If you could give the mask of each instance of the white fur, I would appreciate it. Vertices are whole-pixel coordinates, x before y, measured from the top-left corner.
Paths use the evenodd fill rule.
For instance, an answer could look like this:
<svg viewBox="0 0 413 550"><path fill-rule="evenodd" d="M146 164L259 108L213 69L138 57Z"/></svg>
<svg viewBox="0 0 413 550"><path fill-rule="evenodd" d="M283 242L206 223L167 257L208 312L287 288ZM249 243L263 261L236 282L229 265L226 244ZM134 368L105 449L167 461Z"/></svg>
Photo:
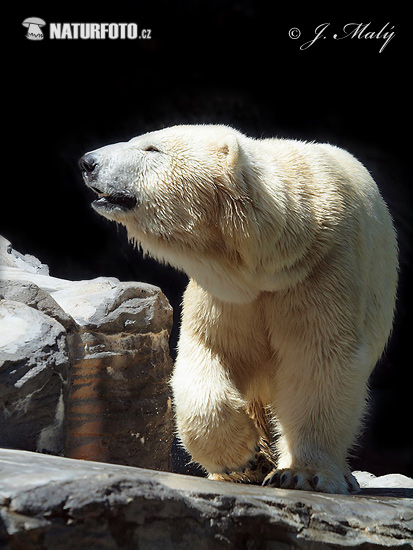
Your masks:
<svg viewBox="0 0 413 550"><path fill-rule="evenodd" d="M253 402L270 411L279 473L284 475L279 485L308 489L315 478L318 491L348 492L350 475L346 460L359 428L366 396L368 378L384 348L391 331L397 283L397 244L391 217L370 174L352 155L334 146L277 139L254 140L226 126L179 126L140 136L127 143L106 147L94 152L100 159L96 182L104 193L125 189L139 200L133 211L101 211L103 215L126 225L130 237L156 258L186 271L191 280L185 293L179 350L172 382L179 437L192 456L211 474L242 469L253 456L260 432L246 412ZM144 151L148 145L156 146L160 152Z"/></svg>

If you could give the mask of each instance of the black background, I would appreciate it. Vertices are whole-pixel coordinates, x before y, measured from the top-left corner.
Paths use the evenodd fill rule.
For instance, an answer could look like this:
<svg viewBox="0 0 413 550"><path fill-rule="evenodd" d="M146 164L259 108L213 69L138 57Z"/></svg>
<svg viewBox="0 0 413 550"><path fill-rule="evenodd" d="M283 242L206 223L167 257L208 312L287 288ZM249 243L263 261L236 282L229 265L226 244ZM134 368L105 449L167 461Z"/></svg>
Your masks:
<svg viewBox="0 0 413 550"><path fill-rule="evenodd" d="M254 137L284 137L329 142L347 149L362 161L372 173L391 210L399 236L401 263L399 297L393 338L371 381L371 411L352 466L378 475L396 471L413 476L413 451L411 431L411 388L408 377L411 369L408 285L412 277L412 191L410 177L410 98L408 29L406 15L389 5L367 10L356 7L318 9L282 6L274 2L233 1L159 2L84 2L84 6L28 2L13 6L16 15L8 19L3 50L5 60L4 97L5 149L0 231L19 252L32 254L48 265L53 276L76 280L111 275L123 280L143 280L162 287L175 309L175 326L170 345L173 354L179 322L180 301L187 277L145 258L128 244L124 230L96 215L90 207L90 195L83 183L76 163L86 151L173 124L192 123L226 123ZM151 40L49 40L47 25L43 42L26 40L22 20L34 15L49 22L136 22L140 29L151 29ZM397 33L381 54L383 39L333 39L334 32L343 36L343 25L353 22L370 24L368 31L378 31L387 23ZM303 52L299 45L313 38L316 26L329 22L325 37ZM295 26L303 32L299 40L289 38L288 31Z"/></svg>

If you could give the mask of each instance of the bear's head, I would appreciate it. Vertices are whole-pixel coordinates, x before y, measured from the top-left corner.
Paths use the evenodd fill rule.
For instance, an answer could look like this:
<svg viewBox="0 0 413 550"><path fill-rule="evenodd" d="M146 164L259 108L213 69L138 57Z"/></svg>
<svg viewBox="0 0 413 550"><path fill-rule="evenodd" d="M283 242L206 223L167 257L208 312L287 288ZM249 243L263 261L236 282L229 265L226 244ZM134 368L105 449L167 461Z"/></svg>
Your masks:
<svg viewBox="0 0 413 550"><path fill-rule="evenodd" d="M244 169L242 141L247 138L235 130L225 126L206 125L177 126L135 137L128 142L109 145L85 154L79 161L85 182L99 197L91 205L100 214L126 226L129 238L138 243L145 252L184 271L199 282L207 277L211 281L222 271L227 279L235 272L243 269L250 258L248 251L251 226L251 199L248 192Z"/></svg>

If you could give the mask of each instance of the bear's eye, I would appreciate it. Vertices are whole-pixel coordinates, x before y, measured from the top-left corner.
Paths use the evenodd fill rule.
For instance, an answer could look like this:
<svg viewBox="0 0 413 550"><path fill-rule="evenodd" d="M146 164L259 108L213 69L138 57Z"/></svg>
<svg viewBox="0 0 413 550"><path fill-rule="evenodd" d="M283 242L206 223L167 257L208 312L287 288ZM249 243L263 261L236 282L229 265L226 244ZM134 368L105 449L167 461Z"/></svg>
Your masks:
<svg viewBox="0 0 413 550"><path fill-rule="evenodd" d="M150 152L159 152L161 151L154 146L150 145L145 148L145 151Z"/></svg>

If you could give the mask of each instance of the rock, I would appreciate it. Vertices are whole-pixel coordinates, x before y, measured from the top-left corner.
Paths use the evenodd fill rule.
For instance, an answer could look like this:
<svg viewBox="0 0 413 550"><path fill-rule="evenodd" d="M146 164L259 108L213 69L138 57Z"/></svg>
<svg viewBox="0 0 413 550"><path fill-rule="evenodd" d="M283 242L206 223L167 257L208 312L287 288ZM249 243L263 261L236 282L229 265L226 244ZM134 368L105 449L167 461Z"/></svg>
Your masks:
<svg viewBox="0 0 413 550"><path fill-rule="evenodd" d="M43 264L36 258L30 255L23 255L13 249L12 244L0 234L0 266L5 267L11 267L33 273L38 274L49 275L49 270L47 265Z"/></svg>
<svg viewBox="0 0 413 550"><path fill-rule="evenodd" d="M67 331L72 331L76 330L76 324L72 317L70 317L48 293L33 283L29 281L0 280L0 298L22 302L27 305L44 313L50 317L56 320L64 326Z"/></svg>
<svg viewBox="0 0 413 550"><path fill-rule="evenodd" d="M75 311L66 306L79 323L83 323L82 330L69 338L73 360L72 387L68 417L68 436L66 456L165 470L171 470L171 451L173 427L173 418L169 388L169 381L172 371L168 340L172 322L172 310L160 290L149 285L100 279L84 286L84 303ZM64 303L60 295L55 298ZM82 289L78 290L82 301ZM65 301L69 294L65 291Z"/></svg>
<svg viewBox="0 0 413 550"><path fill-rule="evenodd" d="M377 477L368 472L355 471L353 474L356 478L360 486L369 490L369 494L373 494L375 492L378 494L384 494L384 490L388 496L397 496L402 495L404 490L407 490L407 495L413 496L413 480L406 476L399 474L389 474Z"/></svg>
<svg viewBox="0 0 413 550"><path fill-rule="evenodd" d="M172 370L172 361L169 354L169 336L172 325L172 309L159 288L144 283L122 282L114 278L103 277L86 281L72 281L51 277L47 267L34 257L17 253L7 240L0 237L0 256L1 266L0 297L7 298L4 303L21 303L22 308L15 306L12 324L8 310L3 310L8 319L3 337L16 353L15 361L25 364L34 376L43 347L43 337L35 332L41 325L46 331L45 316L52 327L57 320L67 349L70 366L70 384L69 399L65 397L64 420L60 425L62 430L61 438L66 425L65 455L79 458L170 470L173 427L169 381ZM20 441L18 449L41 450L38 446L22 446L30 428L28 423L22 436L13 416L6 414L2 442L3 446L16 446L16 440ZM26 417L31 418L31 407L38 404L29 400ZM3 398L8 400L7 392L13 393L12 399L17 399L8 383ZM58 335L50 331L48 345L52 347L52 339ZM21 335L22 327L33 329ZM9 354L7 361L12 361L14 356ZM54 452L50 446L43 449ZM19 311L24 316L19 319Z"/></svg>
<svg viewBox="0 0 413 550"><path fill-rule="evenodd" d="M413 490L399 488L407 498L386 497L388 488L371 496L367 487L356 496L330 495L300 491L275 489L211 481L206 479L150 470L68 459L19 451L0 450L0 486L1 520L0 535L5 549L56 550L83 548L90 550L133 549L147 550L166 549L237 549L264 550L356 548L367 550L386 548L411 549L413 541Z"/></svg>
<svg viewBox="0 0 413 550"><path fill-rule="evenodd" d="M122 282L115 278L100 277L89 281L76 281L64 289L58 289L50 293L54 299L77 323L85 331L95 330L102 333L115 333L158 332L166 328L170 331L172 320L172 309L159 288L144 283Z"/></svg>
<svg viewBox="0 0 413 550"><path fill-rule="evenodd" d="M65 410L67 406L68 390L69 361L65 330L61 324L45 314L22 303L9 300L0 300L0 401L2 405L0 415L0 445L22 449L59 454L63 452L65 440L64 421Z"/></svg>

